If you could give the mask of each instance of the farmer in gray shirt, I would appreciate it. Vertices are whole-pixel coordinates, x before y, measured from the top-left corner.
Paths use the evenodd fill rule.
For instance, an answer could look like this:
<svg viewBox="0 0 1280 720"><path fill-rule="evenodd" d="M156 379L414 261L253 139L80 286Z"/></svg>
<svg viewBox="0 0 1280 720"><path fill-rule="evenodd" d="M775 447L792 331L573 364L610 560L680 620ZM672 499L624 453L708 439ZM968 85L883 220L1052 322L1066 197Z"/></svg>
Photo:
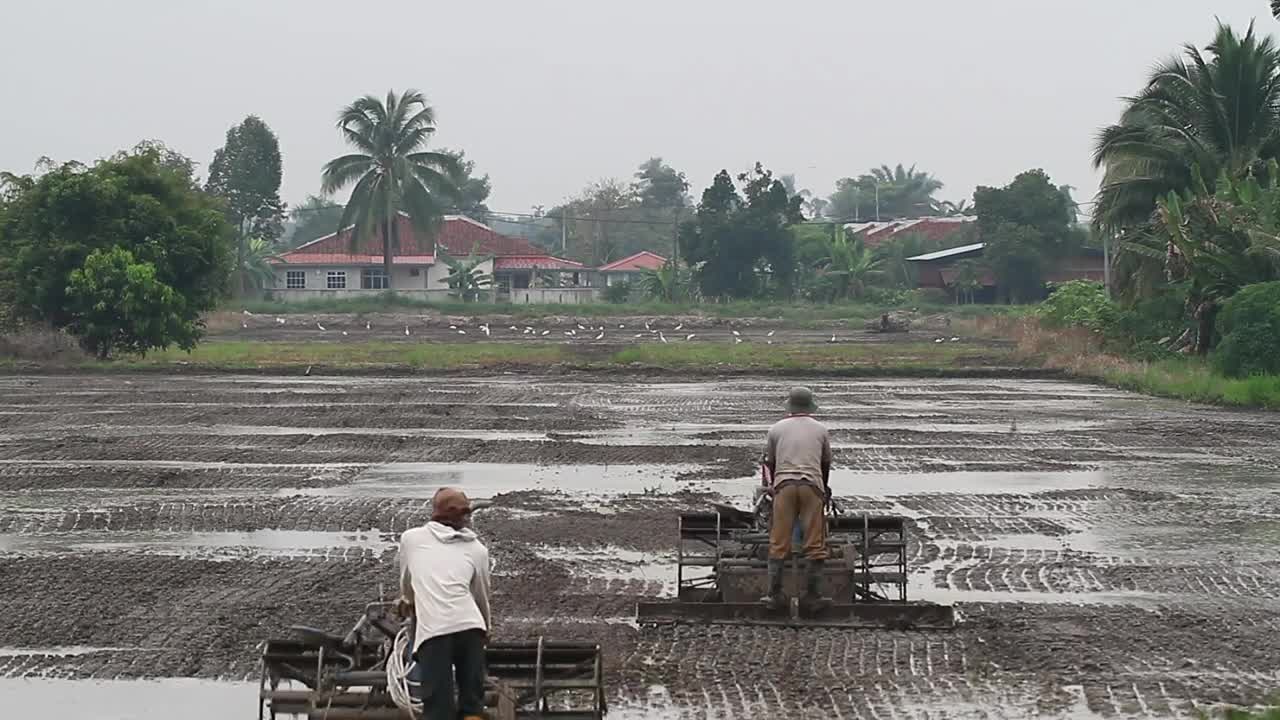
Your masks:
<svg viewBox="0 0 1280 720"><path fill-rule="evenodd" d="M830 599L821 596L821 576L827 553L826 523L824 509L830 495L828 484L832 457L827 428L811 416L818 409L812 392L808 387L795 387L790 392L787 406L788 415L770 428L763 458L773 485L769 489L773 499L768 566L769 591L761 601L773 609L785 607L787 602L782 586L784 565L791 553L793 528L798 519L803 528L805 565L805 591L801 598L801 607L810 613L830 606Z"/></svg>

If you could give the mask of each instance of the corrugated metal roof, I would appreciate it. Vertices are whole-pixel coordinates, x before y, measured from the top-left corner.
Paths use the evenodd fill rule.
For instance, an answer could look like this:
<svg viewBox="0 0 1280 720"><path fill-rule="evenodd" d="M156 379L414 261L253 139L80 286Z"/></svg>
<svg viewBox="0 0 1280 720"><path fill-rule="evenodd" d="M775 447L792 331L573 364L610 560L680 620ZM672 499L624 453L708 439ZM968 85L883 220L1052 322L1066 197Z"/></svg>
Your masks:
<svg viewBox="0 0 1280 720"><path fill-rule="evenodd" d="M976 243L933 252L907 258L908 261L926 261L942 259L965 254L981 250L985 247L985 243Z"/></svg>
<svg viewBox="0 0 1280 720"><path fill-rule="evenodd" d="M862 235L866 247L873 249L898 236L910 234L918 235L935 242L945 242L977 221L975 216L948 216L946 217L930 217L903 219L876 222L872 221L843 224L844 229L849 233Z"/></svg>

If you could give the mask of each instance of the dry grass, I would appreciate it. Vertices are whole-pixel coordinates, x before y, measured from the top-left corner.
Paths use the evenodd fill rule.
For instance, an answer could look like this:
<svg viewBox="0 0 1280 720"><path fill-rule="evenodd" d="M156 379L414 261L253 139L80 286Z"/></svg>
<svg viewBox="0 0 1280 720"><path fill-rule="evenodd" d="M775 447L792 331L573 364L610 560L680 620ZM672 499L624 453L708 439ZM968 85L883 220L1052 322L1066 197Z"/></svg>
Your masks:
<svg viewBox="0 0 1280 720"><path fill-rule="evenodd" d="M91 358L79 346L75 339L65 333L45 328L25 327L0 334L0 364L16 365L30 363L38 363L48 365L73 365L87 361Z"/></svg>
<svg viewBox="0 0 1280 720"><path fill-rule="evenodd" d="M1240 379L1227 378L1215 373L1201 357L1178 357L1153 362L1130 359L1105 351L1101 336L1083 328L1053 329L1044 327L1033 318L986 317L975 320L974 330L979 336L1007 338L1015 342L1014 357L1022 363L1063 371L1073 376L1147 394L1218 405L1280 409L1280 376L1257 376Z"/></svg>

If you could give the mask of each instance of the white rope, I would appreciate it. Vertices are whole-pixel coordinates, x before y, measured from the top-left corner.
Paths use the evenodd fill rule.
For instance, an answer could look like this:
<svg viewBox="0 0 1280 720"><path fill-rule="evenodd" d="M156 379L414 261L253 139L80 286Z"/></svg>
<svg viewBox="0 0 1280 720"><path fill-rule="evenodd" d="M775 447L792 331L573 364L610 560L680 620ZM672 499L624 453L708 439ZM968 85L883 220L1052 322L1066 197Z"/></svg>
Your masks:
<svg viewBox="0 0 1280 720"><path fill-rule="evenodd" d="M410 625L405 625L396 635L391 652L387 659L386 666L387 685L390 696L397 707L417 718L422 716L423 706L418 697L417 688L419 683L409 680L415 664L409 648Z"/></svg>

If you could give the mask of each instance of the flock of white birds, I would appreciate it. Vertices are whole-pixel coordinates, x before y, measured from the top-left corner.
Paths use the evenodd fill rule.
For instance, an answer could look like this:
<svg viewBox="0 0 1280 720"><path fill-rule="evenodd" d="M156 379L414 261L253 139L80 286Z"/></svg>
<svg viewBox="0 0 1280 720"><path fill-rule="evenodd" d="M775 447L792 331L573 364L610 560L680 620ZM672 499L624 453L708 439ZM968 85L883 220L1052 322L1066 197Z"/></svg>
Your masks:
<svg viewBox="0 0 1280 720"><path fill-rule="evenodd" d="M560 332L569 340L582 340L603 341L611 331L624 336L628 334L626 323L618 323L616 330L606 328L604 324L596 326L575 322L574 326ZM635 332L630 336L633 340L648 339L663 343L671 342L665 331L654 327L652 321L645 321L641 332ZM554 329L538 328L528 325L511 325L505 329L509 333L539 339L552 335ZM714 337L704 331L703 336L694 331L681 334L685 328L682 322L671 328L672 338L688 342L702 336L705 341ZM730 329L725 339L737 344L751 341L736 329ZM480 323L471 328L473 332L491 337L494 331L489 323ZM460 335L468 335L468 326L456 324L447 325L449 330ZM760 336L768 344L772 346L776 328ZM318 319L313 325L320 332L329 332ZM289 321L277 315L274 320L277 325L287 325ZM841 341L834 331L827 343L837 343ZM405 324L403 330L405 336L412 336L411 326ZM365 320L365 331L373 330L372 322ZM948 338L936 337L934 343L948 342ZM242 329L249 329L248 320L242 320ZM247 318L255 315L246 309L242 314ZM349 336L348 330L340 330L341 336ZM960 337L950 337L949 342L958 342Z"/></svg>

